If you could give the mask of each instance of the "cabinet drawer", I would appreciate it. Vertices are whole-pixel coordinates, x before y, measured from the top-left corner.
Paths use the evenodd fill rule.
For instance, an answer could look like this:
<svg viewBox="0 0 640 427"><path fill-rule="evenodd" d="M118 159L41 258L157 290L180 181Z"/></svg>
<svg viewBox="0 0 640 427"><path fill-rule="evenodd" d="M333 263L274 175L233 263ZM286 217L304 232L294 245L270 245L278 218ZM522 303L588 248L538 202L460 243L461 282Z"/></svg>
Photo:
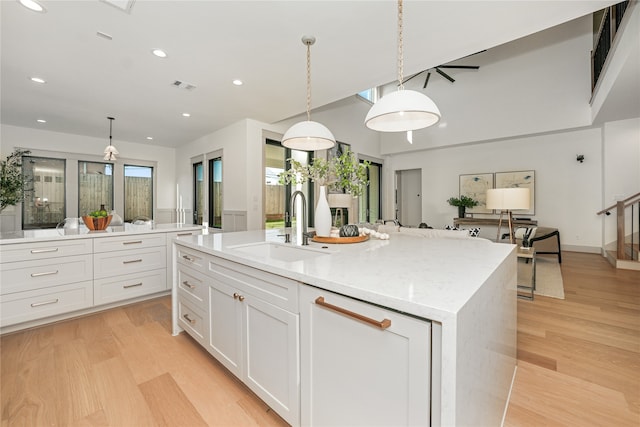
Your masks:
<svg viewBox="0 0 640 427"><path fill-rule="evenodd" d="M181 264L190 267L195 270L206 274L207 268L207 262L208 256L201 252L188 248L176 244L176 251L177 261L179 265Z"/></svg>
<svg viewBox="0 0 640 427"><path fill-rule="evenodd" d="M136 249L114 252L94 254L94 279L111 277L115 275L119 275L159 269L165 269L166 263L166 246L143 249Z"/></svg>
<svg viewBox="0 0 640 427"><path fill-rule="evenodd" d="M93 279L92 260L92 255L77 255L63 258L53 258L41 260L15 262L4 264L0 264L0 294L4 295L16 292L38 289L64 284L89 280Z"/></svg>
<svg viewBox="0 0 640 427"><path fill-rule="evenodd" d="M195 235L199 235L202 234L202 229L198 229L196 230L188 230L176 232L172 232L166 233L167 243L169 243L173 241L173 239L178 238L183 238Z"/></svg>
<svg viewBox="0 0 640 427"><path fill-rule="evenodd" d="M0 326L4 327L19 323L38 319L91 307L93 300L93 293L92 280L78 283L50 287L43 289L27 291L0 296Z"/></svg>
<svg viewBox="0 0 640 427"><path fill-rule="evenodd" d="M205 327L204 316L201 311L194 308L186 301L182 298L179 298L178 303L178 322L180 326L199 342L204 345Z"/></svg>
<svg viewBox="0 0 640 427"><path fill-rule="evenodd" d="M79 239L23 243L0 246L0 262L5 263L19 261L27 261L69 256L91 254L93 250L93 246L92 239L87 238L85 239Z"/></svg>
<svg viewBox="0 0 640 427"><path fill-rule="evenodd" d="M276 306L294 313L299 313L298 296L298 282L287 278L244 266L240 264L215 257L211 257L208 264L208 275L217 280L262 299Z"/></svg>
<svg viewBox="0 0 640 427"><path fill-rule="evenodd" d="M165 233L152 233L154 234L122 236L118 236L101 238L94 238L94 253L140 249L162 246L166 246L166 237Z"/></svg>
<svg viewBox="0 0 640 427"><path fill-rule="evenodd" d="M206 302L208 285L206 276L186 266L178 265L177 287L179 296L183 298L199 309L204 310Z"/></svg>
<svg viewBox="0 0 640 427"><path fill-rule="evenodd" d="M165 269L154 270L154 271L124 275L100 279L94 281L94 304L99 305L129 299L166 290L166 273Z"/></svg>

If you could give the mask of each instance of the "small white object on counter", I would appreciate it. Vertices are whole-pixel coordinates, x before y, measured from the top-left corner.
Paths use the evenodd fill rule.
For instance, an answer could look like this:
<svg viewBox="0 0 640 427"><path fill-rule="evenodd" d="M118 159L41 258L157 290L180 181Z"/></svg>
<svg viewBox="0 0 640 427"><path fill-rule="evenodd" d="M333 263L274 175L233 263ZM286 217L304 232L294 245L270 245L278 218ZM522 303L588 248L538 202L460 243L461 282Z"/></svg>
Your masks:
<svg viewBox="0 0 640 427"><path fill-rule="evenodd" d="M381 240L388 240L391 236L387 233L382 233L375 230L364 227L363 227L361 228L360 229L360 235L369 235L373 237L377 238Z"/></svg>

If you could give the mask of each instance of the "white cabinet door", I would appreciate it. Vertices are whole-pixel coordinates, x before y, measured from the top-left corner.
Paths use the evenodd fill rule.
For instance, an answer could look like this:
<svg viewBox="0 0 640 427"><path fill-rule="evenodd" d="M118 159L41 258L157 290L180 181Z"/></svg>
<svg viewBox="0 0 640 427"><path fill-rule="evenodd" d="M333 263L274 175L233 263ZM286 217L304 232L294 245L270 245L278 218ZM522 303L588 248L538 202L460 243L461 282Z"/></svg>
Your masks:
<svg viewBox="0 0 640 427"><path fill-rule="evenodd" d="M379 307L309 286L301 286L300 292L301 352L301 415L302 425L329 426L430 425L430 358L431 326L429 322L416 319ZM382 323L377 326L364 322L364 317ZM333 307L322 306L319 297ZM390 321L390 326L382 325L386 320Z"/></svg>
<svg viewBox="0 0 640 427"><path fill-rule="evenodd" d="M236 277L226 274L210 274L208 306L208 329L207 350L261 398L268 405L290 424L299 425L299 315L272 304L247 292L248 288L243 280L244 272L251 273L250 268Z"/></svg>
<svg viewBox="0 0 640 427"><path fill-rule="evenodd" d="M239 294L233 287L219 281L215 281L209 285L208 326L207 350L237 377L242 378L242 339L241 335L242 307L238 302Z"/></svg>
<svg viewBox="0 0 640 427"><path fill-rule="evenodd" d="M245 375L243 380L258 396L288 422L296 426L299 422L299 327L298 322L299 316L268 303L258 298L248 295L241 303L243 310L244 367Z"/></svg>

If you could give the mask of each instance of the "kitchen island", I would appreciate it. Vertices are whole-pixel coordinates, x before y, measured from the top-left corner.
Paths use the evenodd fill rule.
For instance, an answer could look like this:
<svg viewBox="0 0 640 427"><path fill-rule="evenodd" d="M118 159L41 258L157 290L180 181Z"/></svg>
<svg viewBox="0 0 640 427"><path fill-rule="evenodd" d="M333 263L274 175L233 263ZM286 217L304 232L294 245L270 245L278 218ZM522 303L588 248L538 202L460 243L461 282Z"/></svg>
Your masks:
<svg viewBox="0 0 640 427"><path fill-rule="evenodd" d="M392 232L389 240L373 239L357 244L322 244L313 242L306 247L283 243L282 231L258 231L195 236L174 242L174 334L185 330L286 420L293 425L343 423L368 423L361 416L371 413L376 424L465 425L501 425L516 364L516 254L514 245L496 244L483 239L465 238L426 238L416 233Z"/></svg>
<svg viewBox="0 0 640 427"><path fill-rule="evenodd" d="M109 227L103 231L91 231L76 222L73 228L26 230L0 234L0 332L5 333L40 325L170 293L173 274L171 259L171 249L173 239L202 233L202 227L196 225L143 223Z"/></svg>

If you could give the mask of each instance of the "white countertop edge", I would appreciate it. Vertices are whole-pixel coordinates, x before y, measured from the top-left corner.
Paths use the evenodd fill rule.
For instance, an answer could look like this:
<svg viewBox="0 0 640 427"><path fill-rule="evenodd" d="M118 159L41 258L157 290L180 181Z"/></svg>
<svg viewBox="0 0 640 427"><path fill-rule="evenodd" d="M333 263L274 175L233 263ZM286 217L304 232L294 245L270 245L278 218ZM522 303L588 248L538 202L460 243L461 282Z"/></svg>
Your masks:
<svg viewBox="0 0 640 427"><path fill-rule="evenodd" d="M465 293L455 301L446 303L437 302L433 305L423 302L413 301L386 293L343 284L338 281L332 281L305 273L305 261L298 261L290 263L275 261L269 263L228 249L229 246L273 241L269 234L262 230L262 234L254 232L243 232L247 237L243 239L239 236L234 240L233 245L224 245L217 247L212 247L213 237L199 236L188 239L180 239L179 244L234 262L242 264L323 289L358 299L422 318L440 322L447 322L454 321L459 311L493 272L515 249L515 245L487 243L491 245L499 245L499 259L494 260L494 265L476 273L475 281ZM328 246L330 251L337 252L327 257L346 255L355 248L365 248L367 243L375 245L376 241L350 245L326 245L316 244L310 247ZM258 240L254 240L249 236L261 236ZM412 235L411 239L422 239ZM309 260L309 264L313 264L314 260ZM283 243L280 238L276 243ZM225 237L230 237L228 233ZM237 235L240 233L231 233Z"/></svg>

